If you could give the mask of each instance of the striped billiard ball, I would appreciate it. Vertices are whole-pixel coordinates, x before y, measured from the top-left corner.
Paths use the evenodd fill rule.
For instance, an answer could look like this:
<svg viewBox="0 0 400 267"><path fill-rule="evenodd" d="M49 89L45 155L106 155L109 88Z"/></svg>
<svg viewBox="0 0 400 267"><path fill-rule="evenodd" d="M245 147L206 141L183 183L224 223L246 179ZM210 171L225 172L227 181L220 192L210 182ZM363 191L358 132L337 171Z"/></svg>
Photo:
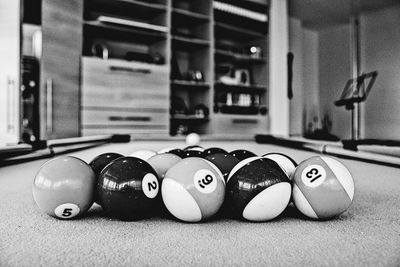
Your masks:
<svg viewBox="0 0 400 267"><path fill-rule="evenodd" d="M308 217L315 219L328 219L339 215L348 209L352 203L355 189L352 176L347 168L343 164L333 157L321 156L314 156L300 163L293 176L293 200L295 205L299 211Z"/></svg>
<svg viewBox="0 0 400 267"><path fill-rule="evenodd" d="M176 218L182 221L189 222L198 222L206 220L215 215L219 210L223 203L225 195L225 182L222 174L215 165L202 158L193 157L183 159L168 170L162 182L161 191L163 202L170 213Z"/></svg>
<svg viewBox="0 0 400 267"><path fill-rule="evenodd" d="M291 195L291 184L286 174L277 163L269 159L261 157L250 157L237 164L231 171L228 177L226 189L227 195L227 207L232 211L233 215L241 219L258 222L272 220L281 214L288 205Z"/></svg>

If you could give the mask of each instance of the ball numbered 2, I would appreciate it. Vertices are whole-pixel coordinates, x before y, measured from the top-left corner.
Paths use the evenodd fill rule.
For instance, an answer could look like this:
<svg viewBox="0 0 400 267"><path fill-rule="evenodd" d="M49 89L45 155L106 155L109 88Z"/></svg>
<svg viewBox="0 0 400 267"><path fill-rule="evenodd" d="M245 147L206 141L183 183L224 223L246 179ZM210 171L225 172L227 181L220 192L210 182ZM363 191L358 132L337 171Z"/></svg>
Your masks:
<svg viewBox="0 0 400 267"><path fill-rule="evenodd" d="M61 219L72 219L82 214L88 210L93 203L93 196L96 185L96 175L90 166L82 160L75 157L67 156L63 156L47 161L39 170L34 179L32 189L34 201L41 210L51 216Z"/></svg>
<svg viewBox="0 0 400 267"><path fill-rule="evenodd" d="M353 200L355 188L352 176L346 167L335 158L323 156L315 156L300 163L293 176L293 199L296 206L300 212L309 217L315 219L328 219L339 215L348 209Z"/></svg>
<svg viewBox="0 0 400 267"><path fill-rule="evenodd" d="M109 217L113 217L124 220L135 220L143 218L150 214L157 202L157 197L159 193L159 183L156 172L149 163L141 159L133 157L122 157L115 160L104 168L101 173L98 182L97 189L101 205Z"/></svg>
<svg viewBox="0 0 400 267"><path fill-rule="evenodd" d="M162 183L161 190L162 198L165 205L169 212L175 217L180 220L188 222L197 222L208 219L217 213L221 207L225 196L225 182L222 174L215 165L201 158L194 157L184 159L179 162L170 168L167 172Z"/></svg>

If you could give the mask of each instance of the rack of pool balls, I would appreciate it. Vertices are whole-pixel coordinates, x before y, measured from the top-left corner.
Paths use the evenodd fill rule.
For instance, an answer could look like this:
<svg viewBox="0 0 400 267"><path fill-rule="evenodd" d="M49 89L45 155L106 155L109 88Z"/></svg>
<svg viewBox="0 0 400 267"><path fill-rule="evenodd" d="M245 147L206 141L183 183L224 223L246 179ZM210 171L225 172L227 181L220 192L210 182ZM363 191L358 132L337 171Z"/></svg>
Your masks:
<svg viewBox="0 0 400 267"><path fill-rule="evenodd" d="M278 153L270 153L260 156L244 149L228 152L221 148L213 147L205 149L197 145L192 145L182 149L167 149L157 152L149 150L139 150L126 157L117 153L105 153L98 156L89 163L73 156L63 156L52 159L43 164L34 178L33 187L33 197L40 210L51 216L61 219L77 218L88 210L94 202L100 205L104 211L105 216L122 220L137 220L149 217L157 213L161 214L166 213L181 221L188 222L206 221L218 213L243 220L261 222L277 218L291 202L305 217L322 220L333 218L347 210L353 201L354 191L354 180L347 168L335 158L323 156L314 156L298 164L289 156Z"/></svg>

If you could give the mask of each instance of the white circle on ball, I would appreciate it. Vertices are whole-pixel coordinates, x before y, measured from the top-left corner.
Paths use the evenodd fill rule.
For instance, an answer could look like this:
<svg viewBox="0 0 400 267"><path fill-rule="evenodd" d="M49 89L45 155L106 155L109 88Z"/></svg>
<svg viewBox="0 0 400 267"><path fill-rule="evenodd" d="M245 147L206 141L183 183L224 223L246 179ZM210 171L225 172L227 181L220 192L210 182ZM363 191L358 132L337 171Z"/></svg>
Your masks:
<svg viewBox="0 0 400 267"><path fill-rule="evenodd" d="M200 192L206 194L208 194L213 193L217 186L217 179L214 174L214 173L207 169L199 169L194 175L194 177L193 182L196 189Z"/></svg>
<svg viewBox="0 0 400 267"><path fill-rule="evenodd" d="M70 203L65 203L56 207L54 211L55 215L59 218L65 219L69 219L74 217L78 215L80 211L80 209L76 204Z"/></svg>
<svg viewBox="0 0 400 267"><path fill-rule="evenodd" d="M159 191L159 185L157 177L153 174L151 173L147 173L144 177L142 181L142 189L144 193L146 196L147 197L152 199L156 197Z"/></svg>
<svg viewBox="0 0 400 267"><path fill-rule="evenodd" d="M302 181L306 186L311 187L316 187L322 184L326 179L326 172L324 168L322 166L318 165L310 165L305 168L302 172L301 177Z"/></svg>

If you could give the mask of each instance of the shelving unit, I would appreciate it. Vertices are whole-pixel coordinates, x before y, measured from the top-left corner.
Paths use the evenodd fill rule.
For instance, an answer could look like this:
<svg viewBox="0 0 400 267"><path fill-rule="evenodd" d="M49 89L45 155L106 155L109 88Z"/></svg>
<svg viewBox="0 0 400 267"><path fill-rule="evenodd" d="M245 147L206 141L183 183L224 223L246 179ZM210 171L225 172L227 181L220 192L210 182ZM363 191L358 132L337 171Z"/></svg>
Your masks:
<svg viewBox="0 0 400 267"><path fill-rule="evenodd" d="M200 0L189 1L177 0L171 0L172 11L171 14L171 30L170 28L172 50L170 84L171 95L170 124L170 135L185 134L193 131L202 134L208 133L208 126L210 119L210 107L212 75L211 67L212 69L211 48L212 41L211 29L212 1L208 0L204 1Z"/></svg>
<svg viewBox="0 0 400 267"><path fill-rule="evenodd" d="M223 130L238 134L254 133L254 131L268 131L268 60L267 56L268 46L268 2L259 0L250 1L236 0L234 1L214 1L214 62L215 66L214 97L214 106L213 129L217 133Z"/></svg>
<svg viewBox="0 0 400 267"><path fill-rule="evenodd" d="M0 75L5 83L3 91L0 135L8 142L26 141L31 142L59 138L114 133L153 136L183 135L192 132L209 135L222 135L227 134L247 135L268 131L268 0L69 0L23 0L7 4L2 13L2 26L4 30L2 54L6 55Z"/></svg>
<svg viewBox="0 0 400 267"><path fill-rule="evenodd" d="M92 134L110 131L136 134L147 133L179 135L194 131L200 134L219 135L227 132L242 135L253 133L257 129L265 133L268 129L268 57L268 0L236 0L232 1L198 0L154 0L150 1L138 0L85 0L84 11L82 75L82 106L81 110L82 134ZM104 115L102 121L93 117L94 111L103 108L113 112L112 121ZM152 115L141 109L144 105L151 110L158 110ZM137 73L136 68L148 70L150 74ZM230 67L229 73L220 73L222 67ZM146 119L135 120L146 112ZM136 94L142 101L137 102L133 99ZM151 90L151 97L146 98L146 94ZM117 114L124 111L124 115Z"/></svg>

